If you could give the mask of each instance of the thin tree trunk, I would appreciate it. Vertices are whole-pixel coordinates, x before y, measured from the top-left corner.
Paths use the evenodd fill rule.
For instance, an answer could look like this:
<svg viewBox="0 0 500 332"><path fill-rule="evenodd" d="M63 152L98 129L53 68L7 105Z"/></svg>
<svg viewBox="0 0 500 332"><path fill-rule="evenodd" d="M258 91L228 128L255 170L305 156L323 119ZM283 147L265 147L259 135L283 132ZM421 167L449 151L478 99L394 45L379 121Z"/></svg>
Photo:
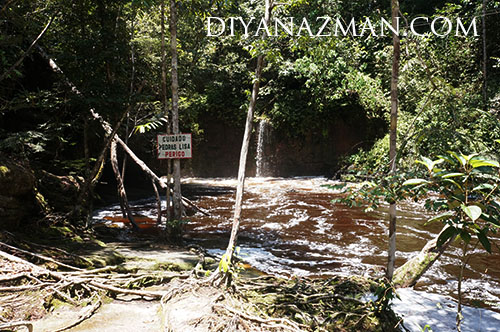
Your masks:
<svg viewBox="0 0 500 332"><path fill-rule="evenodd" d="M397 127L398 105L398 86L399 70L400 48L400 43L399 36L395 33L393 33L393 59L391 85L391 100L390 133L390 149L389 153L392 176L396 173L397 139ZM389 240L388 259L386 277L388 280L392 280L395 262L396 242L397 207L395 202L390 204L389 213ZM399 15L399 0L391 0L392 14L392 24L395 28L398 26L397 19Z"/></svg>
<svg viewBox="0 0 500 332"><path fill-rule="evenodd" d="M84 147L85 169L85 178L90 178L91 171L90 164L90 154L88 142L88 120L85 116L84 121ZM93 190L91 190L89 194L89 212L94 210L93 209ZM91 213L88 213L85 224L85 227L89 227L91 220Z"/></svg>
<svg viewBox="0 0 500 332"><path fill-rule="evenodd" d="M153 179L152 181L151 179L152 184L155 194L157 206L157 224L160 225L162 220L161 202L161 198L156 184Z"/></svg>
<svg viewBox="0 0 500 332"><path fill-rule="evenodd" d="M117 153L117 146L116 139L113 139L111 143L110 150L110 157L112 168L114 172L117 183L117 189L120 200L120 204L122 209L123 218L127 217L135 229L139 229L139 228L133 217L132 213L129 206L127 196L123 182L120 172L118 164Z"/></svg>
<svg viewBox="0 0 500 332"><path fill-rule="evenodd" d="M131 24L131 68L131 78L129 92L129 104L132 104L132 98L134 90L135 76L136 71L135 62L135 50L133 40L135 36L135 22L136 14L135 7L133 4L133 16ZM126 116L125 140L125 143L128 144L128 142L130 131L130 112L128 112ZM128 156L124 154L122 163L121 176L123 181L125 181L125 175Z"/></svg>
<svg viewBox="0 0 500 332"><path fill-rule="evenodd" d="M261 75L264 64L264 55L259 55L257 59L257 64L251 98L247 114L245 130L240 155L237 190L236 191L236 196L231 234L227 249L225 255L227 262L232 262L234 250L237 240L241 217L242 205L244 190L245 177L247 156L250 142L253 120L253 116L260 86ZM270 0L266 0L265 17L267 24L270 20L271 8Z"/></svg>
<svg viewBox="0 0 500 332"><path fill-rule="evenodd" d="M46 32L58 14L56 13L51 17L49 21L44 28L23 54L18 60L15 64L14 64L5 72L0 76L0 81L4 80L6 78L22 63L25 58L33 48Z"/></svg>
<svg viewBox="0 0 500 332"><path fill-rule="evenodd" d="M148 177L154 181L159 184L162 189L168 189L167 184L158 177L128 146L117 134L113 136L117 143L121 145L124 150L129 156L141 169ZM81 92L78 90L74 84L70 82L58 65L48 55L42 48L39 48L39 53L48 61L49 65L53 71L59 74L64 78L65 82L70 88L72 92L79 96L82 96ZM109 123L104 120L92 107L88 110L91 114L93 119L98 121L101 125L105 132L109 137L113 131ZM181 197L183 201L192 206L202 213L206 213L185 197Z"/></svg>
<svg viewBox="0 0 500 332"><path fill-rule="evenodd" d="M483 65L482 63L483 69L483 96L484 110L486 111L488 108L487 84L487 48L486 25L486 10L487 0L483 0L482 5L482 17L483 15L482 24L482 31L483 39L482 37L483 55Z"/></svg>
<svg viewBox="0 0 500 332"><path fill-rule="evenodd" d="M172 94L172 134L179 134L179 111L178 104L179 100L178 69L177 35L177 0L170 0L170 18L171 58L171 72L172 82L171 86ZM180 159L173 159L173 180L174 178L173 205L174 209L173 218L179 220L182 218L183 211L181 187Z"/></svg>
<svg viewBox="0 0 500 332"><path fill-rule="evenodd" d="M161 88L162 92L161 96L162 100L162 108L164 115L167 120L166 126L166 130L167 134L171 134L171 117L170 117L167 105L167 74L166 63L165 30L165 2L166 1L162 0L160 4L161 16ZM166 216L167 220L172 220L171 211L171 201L170 188L172 168L172 163L170 159L166 159L167 169L167 180L166 201Z"/></svg>
<svg viewBox="0 0 500 332"><path fill-rule="evenodd" d="M444 252L454 240L455 236L440 246L437 246L437 240L442 232L447 228L445 226L438 235L433 239L429 241L417 255L413 257L395 271L392 281L394 286L398 288L413 287L418 281Z"/></svg>

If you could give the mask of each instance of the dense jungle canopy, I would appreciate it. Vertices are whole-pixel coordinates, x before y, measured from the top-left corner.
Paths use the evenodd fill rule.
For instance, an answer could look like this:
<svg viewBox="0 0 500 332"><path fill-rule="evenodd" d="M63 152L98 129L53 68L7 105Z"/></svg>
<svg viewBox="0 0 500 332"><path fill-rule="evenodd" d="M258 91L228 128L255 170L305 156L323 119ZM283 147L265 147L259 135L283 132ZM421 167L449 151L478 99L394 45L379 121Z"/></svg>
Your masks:
<svg viewBox="0 0 500 332"><path fill-rule="evenodd" d="M0 148L2 153L15 158L28 159L33 167L41 167L58 174L84 174L84 126L88 124L89 158L96 158L103 141L103 132L87 109L92 108L114 125L130 107L127 119L119 129L122 134L129 130L131 143L154 159L155 135L165 130L165 115L161 107L161 38L159 1L34 1L8 0L1 7L1 33ZM389 103L391 64L391 36L310 37L306 34L292 37L284 33L262 41L255 37L243 38L240 30L236 36L207 37L207 17L262 17L263 5L260 1L179 1L178 6L178 35L181 132L192 132L201 152L209 138L206 134L207 124L216 122L228 127L242 128L255 65L254 55L264 52L266 58L262 86L257 105L256 118L267 118L281 134L299 141L312 132L327 141L334 134L329 128L337 121L352 123L351 130L357 132L359 144L345 148L336 158L330 174L342 166L354 164L357 168L378 171L387 166ZM441 1L401 1L401 15L406 21L419 16L459 18L467 25L476 17L478 36L449 34L443 38L432 33L427 25L420 26L422 36L411 35L401 39L401 54L399 136L402 167L408 167L417 156L438 154L450 149L471 152L491 152L500 133L498 123L500 62L498 1L472 1ZM325 1L291 1L275 8L275 17L308 18L315 32L321 22L314 19L320 16L340 17L347 22L352 18L360 22L370 17L374 23L384 17L390 20L390 1ZM41 55L39 46L55 61L67 77L55 74ZM82 93L76 96L63 82L69 79ZM46 28L34 47L30 46Z"/></svg>

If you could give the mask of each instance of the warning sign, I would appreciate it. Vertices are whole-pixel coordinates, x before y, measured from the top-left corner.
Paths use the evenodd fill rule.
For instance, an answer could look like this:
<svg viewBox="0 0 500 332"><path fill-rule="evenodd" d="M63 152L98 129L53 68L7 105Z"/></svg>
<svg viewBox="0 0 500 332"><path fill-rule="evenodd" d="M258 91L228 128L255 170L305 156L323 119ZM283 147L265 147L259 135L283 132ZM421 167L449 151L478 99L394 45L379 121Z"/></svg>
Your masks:
<svg viewBox="0 0 500 332"><path fill-rule="evenodd" d="M189 133L187 134L175 134L171 135L163 134L157 136L158 142L158 159L184 159L192 157L192 147L191 134Z"/></svg>

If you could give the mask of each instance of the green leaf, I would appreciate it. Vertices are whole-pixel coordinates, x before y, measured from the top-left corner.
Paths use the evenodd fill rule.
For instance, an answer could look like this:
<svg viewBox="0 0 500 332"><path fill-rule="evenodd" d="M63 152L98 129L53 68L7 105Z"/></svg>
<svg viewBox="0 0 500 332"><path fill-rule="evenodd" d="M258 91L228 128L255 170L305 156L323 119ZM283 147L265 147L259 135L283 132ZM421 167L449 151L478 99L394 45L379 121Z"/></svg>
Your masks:
<svg viewBox="0 0 500 332"><path fill-rule="evenodd" d="M455 186L462 191L463 191L463 189L460 185L460 184L455 181L451 179L444 179L443 182L451 183L455 185Z"/></svg>
<svg viewBox="0 0 500 332"><path fill-rule="evenodd" d="M403 186L411 186L423 184L426 184L431 183L428 180L416 178L417 179L412 179L406 180L403 184Z"/></svg>
<svg viewBox="0 0 500 332"><path fill-rule="evenodd" d="M443 245L446 241L454 236L458 233L458 230L454 227L449 226L449 227L444 230L439 236L437 241L437 245L438 247Z"/></svg>
<svg viewBox="0 0 500 332"><path fill-rule="evenodd" d="M500 166L500 165L497 161L491 160L483 160L473 159L469 161L470 165L474 168L482 167L486 166L491 167L495 167L499 168Z"/></svg>
<svg viewBox="0 0 500 332"><path fill-rule="evenodd" d="M480 232L477 234L478 238L485 250L489 253L491 253L491 244L489 240L486 235L488 229L484 229L484 230Z"/></svg>
<svg viewBox="0 0 500 332"><path fill-rule="evenodd" d="M441 158L434 161L426 157L422 157L422 160L416 160L416 163L422 164L422 165L426 166L430 173L431 172L435 166L436 165L444 161L445 160Z"/></svg>
<svg viewBox="0 0 500 332"><path fill-rule="evenodd" d="M468 231L462 230L459 235L462 240L466 243L469 243L471 239L471 235L467 232Z"/></svg>
<svg viewBox="0 0 500 332"><path fill-rule="evenodd" d="M453 212L449 211L448 211L444 213L434 217L428 220L425 224L426 225L427 225L433 222L438 221L445 220L450 218L453 216Z"/></svg>
<svg viewBox="0 0 500 332"><path fill-rule="evenodd" d="M224 254L221 259L219 263L219 270L225 272L223 273L227 273L229 271L230 267L230 262L229 262L227 254Z"/></svg>
<svg viewBox="0 0 500 332"><path fill-rule="evenodd" d="M463 173L447 173L444 175L440 177L447 179L448 178L449 178L461 176L466 175Z"/></svg>
<svg viewBox="0 0 500 332"><path fill-rule="evenodd" d="M467 206L463 204L462 203L461 208L472 221L475 222L481 216L482 212L481 208L479 206L475 205L473 205Z"/></svg>
<svg viewBox="0 0 500 332"><path fill-rule="evenodd" d="M457 160L458 160L463 167L465 167L466 161L466 160L463 155L460 155L460 156L456 153L452 151L448 151L448 153L452 156Z"/></svg>
<svg viewBox="0 0 500 332"><path fill-rule="evenodd" d="M493 185L486 183L482 183L484 184L481 184L473 188L472 191L480 191L485 189L490 190L491 190L495 187Z"/></svg>

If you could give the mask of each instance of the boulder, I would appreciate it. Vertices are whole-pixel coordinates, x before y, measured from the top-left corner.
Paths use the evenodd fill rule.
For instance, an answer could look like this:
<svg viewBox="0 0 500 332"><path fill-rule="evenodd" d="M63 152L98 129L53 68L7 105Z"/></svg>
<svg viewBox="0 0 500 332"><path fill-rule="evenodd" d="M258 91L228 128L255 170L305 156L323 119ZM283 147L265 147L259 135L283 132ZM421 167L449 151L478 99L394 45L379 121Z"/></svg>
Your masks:
<svg viewBox="0 0 500 332"><path fill-rule="evenodd" d="M0 229L15 229L20 227L22 222L37 212L37 207L34 188L36 179L33 173L29 167L17 162L0 157Z"/></svg>

